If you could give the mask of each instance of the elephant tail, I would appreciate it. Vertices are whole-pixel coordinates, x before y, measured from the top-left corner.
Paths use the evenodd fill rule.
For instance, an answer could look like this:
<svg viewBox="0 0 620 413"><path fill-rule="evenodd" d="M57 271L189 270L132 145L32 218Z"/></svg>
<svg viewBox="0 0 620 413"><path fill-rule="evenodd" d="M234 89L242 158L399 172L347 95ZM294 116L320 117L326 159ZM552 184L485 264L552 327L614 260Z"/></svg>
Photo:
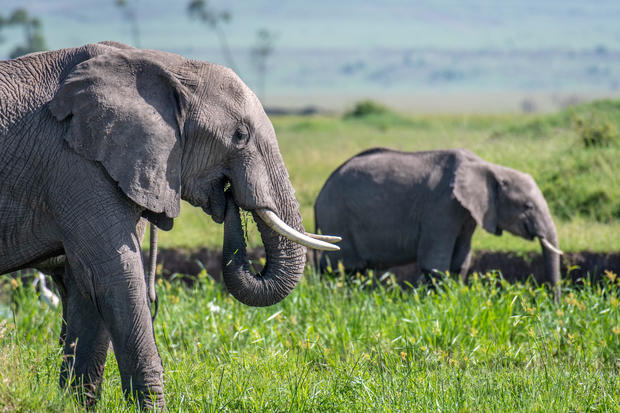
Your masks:
<svg viewBox="0 0 620 413"><path fill-rule="evenodd" d="M153 223L149 222L150 232L150 249L148 270L149 269L147 285L147 291L149 302L155 306L155 310L151 320L154 322L158 312L159 303L155 288L157 264L158 236L158 228Z"/></svg>
<svg viewBox="0 0 620 413"><path fill-rule="evenodd" d="M312 250L313 259L313 263L315 271L319 271L319 256L320 252L317 250ZM314 229L314 234L319 234L319 224L317 218L316 204L315 204L313 209L314 217L315 228Z"/></svg>

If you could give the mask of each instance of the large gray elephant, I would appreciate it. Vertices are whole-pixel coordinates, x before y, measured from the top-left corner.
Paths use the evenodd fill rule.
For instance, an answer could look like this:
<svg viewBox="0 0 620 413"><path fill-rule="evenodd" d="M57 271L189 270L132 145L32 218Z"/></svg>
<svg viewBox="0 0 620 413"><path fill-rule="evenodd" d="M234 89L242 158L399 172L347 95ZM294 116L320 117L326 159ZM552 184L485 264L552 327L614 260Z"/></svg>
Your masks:
<svg viewBox="0 0 620 413"><path fill-rule="evenodd" d="M230 69L159 51L134 49L117 43L105 42L76 48L29 55L0 63L0 274L28 267L44 267L64 262L64 269L53 272L63 294L64 350L61 384L83 385L85 404L93 403L100 388L108 348L111 339L126 394L134 393L143 407L164 407L162 365L156 346L147 297L140 247L146 219L163 229L172 229L173 219L179 215L181 198L202 209L218 223L225 222L223 278L230 293L243 303L263 307L280 301L293 290L305 267L305 248L338 248L304 233L299 208L279 150L275 132L258 99ZM253 274L248 265L238 207L253 213L265 246L267 262L262 274Z"/></svg>
<svg viewBox="0 0 620 413"><path fill-rule="evenodd" d="M314 206L317 230L342 236L341 251L323 253L320 263L322 268L341 260L346 270L383 269L416 261L425 275L437 271L467 274L471 254L471 239L477 224L492 234L500 235L505 230L527 239L539 238L545 261L545 279L557 287L560 278L558 241L555 226L544 197L531 176L513 169L487 162L466 150L445 150L418 152L404 152L381 148L374 148L361 153L348 160L333 172L320 192Z"/></svg>

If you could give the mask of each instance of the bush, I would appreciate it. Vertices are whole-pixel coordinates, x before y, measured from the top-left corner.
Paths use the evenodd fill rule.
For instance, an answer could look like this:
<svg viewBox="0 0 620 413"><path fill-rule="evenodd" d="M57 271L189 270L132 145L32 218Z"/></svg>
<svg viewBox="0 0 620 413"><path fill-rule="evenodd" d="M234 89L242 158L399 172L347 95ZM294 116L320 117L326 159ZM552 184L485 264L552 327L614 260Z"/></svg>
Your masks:
<svg viewBox="0 0 620 413"><path fill-rule="evenodd" d="M614 124L607 120L603 120L592 112L588 120L576 115L573 120L573 128L579 138L580 143L587 148L594 147L608 147L615 143L618 139L618 134Z"/></svg>
<svg viewBox="0 0 620 413"><path fill-rule="evenodd" d="M582 143L587 147L607 146L618 140L618 135L615 125L620 123L620 100L600 100L570 107L554 114L544 115L539 115L532 117L524 117L511 124L502 127L492 132L491 137L496 138L507 136L522 136L534 138L547 136L551 135L554 129L571 129L577 133Z"/></svg>
<svg viewBox="0 0 620 413"><path fill-rule="evenodd" d="M418 123L411 119L401 115L393 111L387 107L371 100L367 100L356 103L352 110L345 113L343 117L345 121L351 121L362 122L366 125L373 127L381 131L385 131L394 127L409 127L424 128L428 126L425 122Z"/></svg>
<svg viewBox="0 0 620 413"><path fill-rule="evenodd" d="M344 114L344 119L351 118L363 118L372 115L383 115L391 111L387 107L381 104L371 100L365 100L356 103L352 110L349 111Z"/></svg>
<svg viewBox="0 0 620 413"><path fill-rule="evenodd" d="M558 152L544 168L538 181L554 216L566 220L579 216L605 223L620 219L620 178L616 172L615 165L620 154L619 150L615 147L603 148L596 152L588 151L575 147L570 150Z"/></svg>

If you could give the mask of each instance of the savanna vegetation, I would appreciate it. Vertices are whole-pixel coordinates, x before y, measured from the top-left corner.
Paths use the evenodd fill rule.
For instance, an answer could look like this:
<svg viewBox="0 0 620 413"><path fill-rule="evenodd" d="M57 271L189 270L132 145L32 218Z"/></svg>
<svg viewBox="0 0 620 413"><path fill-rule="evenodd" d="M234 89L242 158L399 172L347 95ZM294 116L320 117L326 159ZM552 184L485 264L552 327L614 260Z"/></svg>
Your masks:
<svg viewBox="0 0 620 413"><path fill-rule="evenodd" d="M556 221L561 249L568 251L620 251L620 128L620 101L599 101L568 108L554 114L532 115L439 115L407 116L396 113L374 102L361 102L343 116L277 117L272 118L277 133L281 150L300 203L305 226L310 230L314 229L313 203L329 174L348 158L369 147L382 146L409 151L454 148L467 148L487 160L530 173L541 187ZM160 242L163 247L193 247L205 245L220 249L223 229L204 216L202 211L185 204L180 218L175 221L175 230L160 235ZM473 241L473 250L539 251L538 245L507 234L497 237L478 229ZM248 236L250 245L260 245L259 234L255 231Z"/></svg>
<svg viewBox="0 0 620 413"><path fill-rule="evenodd" d="M159 282L161 309L154 329L165 369L166 393L169 411L295 411L403 411L618 411L620 407L620 310L619 305L620 277L608 271L603 283L574 289L567 286L561 305L555 305L547 290L529 283L510 285L493 274L477 276L469 286L447 279L431 291L425 287L404 291L388 279L378 284L374 278L324 278L309 270L296 290L286 300L270 308L250 308L235 301L213 279L202 273L190 289L178 280ZM60 311L42 307L32 286L10 286L16 316L0 322L0 412L53 411L79 411L69 394L58 390L57 380L62 352L57 344ZM99 411L133 411L124 402L115 358L109 353Z"/></svg>
<svg viewBox="0 0 620 413"><path fill-rule="evenodd" d="M165 371L166 393L169 411L620 411L620 276L608 270L600 283L564 284L562 301L557 305L546 288L530 283L507 284L498 274L475 274L468 285L446 278L433 287L400 288L389 275L322 276L309 267L299 286L286 300L270 308L250 308L235 301L205 271L190 280L180 275L159 282L160 312L154 328ZM343 116L277 117L273 119L283 155L295 187L306 226L313 229L312 205L317 194L332 170L355 153L376 145L408 150L466 147L488 160L528 172L538 181L556 219L562 249L569 251L585 250L607 251L620 250L620 110L620 102L604 101L581 105L548 115L452 115L404 116L374 103L364 103ZM80 411L68 393L60 391L57 383L62 352L58 344L60 310L41 305L33 286L6 277L0 280L1 298L8 305L0 313L0 412L53 411ZM203 212L185 204L173 231L160 234L160 244L166 247L221 247L221 230ZM99 411L132 411L124 402L115 358L109 353ZM538 245L507 235L496 237L477 231L473 249L537 251ZM250 232L249 244L259 245L257 232Z"/></svg>

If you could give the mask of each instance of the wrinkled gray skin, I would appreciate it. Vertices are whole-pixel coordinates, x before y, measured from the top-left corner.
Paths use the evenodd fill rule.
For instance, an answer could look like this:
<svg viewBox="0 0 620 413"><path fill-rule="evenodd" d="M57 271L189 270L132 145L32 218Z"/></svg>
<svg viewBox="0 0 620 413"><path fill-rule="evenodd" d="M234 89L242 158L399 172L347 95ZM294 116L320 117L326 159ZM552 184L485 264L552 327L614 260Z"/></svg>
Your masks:
<svg viewBox="0 0 620 413"><path fill-rule="evenodd" d="M315 217L318 230L343 237L340 251L323 253L320 264L322 268L341 260L347 270L383 269L416 261L424 273L429 274L436 270L466 274L470 263L472 236L477 224L492 234L501 235L503 229L526 239L543 237L556 247L558 243L555 226L543 195L530 175L505 167L487 162L466 150L443 150L411 153L378 148L360 153L344 163L328 178L315 203ZM544 256L546 281L557 287L559 280L559 257L541 244Z"/></svg>
<svg viewBox="0 0 620 413"><path fill-rule="evenodd" d="M15 60L0 62L0 265L0 274L35 266L51 272L62 294L64 322L62 342L66 345L60 384L84 384L84 402L92 405L99 391L110 340L113 344L125 392L134 392L142 407L164 406L161 359L156 348L139 245L145 230L144 217L163 229L169 229L180 208L180 198L200 207L218 223L225 222L224 277L229 292L248 305L263 306L275 304L291 292L303 272L306 249L276 234L254 215L267 252L267 263L261 277L249 271L238 209L269 208L294 229L303 232L298 205L279 151L275 132L258 99L231 70L212 64L189 60L173 54L150 50L138 50L116 43L105 42L76 48L28 55Z"/></svg>

